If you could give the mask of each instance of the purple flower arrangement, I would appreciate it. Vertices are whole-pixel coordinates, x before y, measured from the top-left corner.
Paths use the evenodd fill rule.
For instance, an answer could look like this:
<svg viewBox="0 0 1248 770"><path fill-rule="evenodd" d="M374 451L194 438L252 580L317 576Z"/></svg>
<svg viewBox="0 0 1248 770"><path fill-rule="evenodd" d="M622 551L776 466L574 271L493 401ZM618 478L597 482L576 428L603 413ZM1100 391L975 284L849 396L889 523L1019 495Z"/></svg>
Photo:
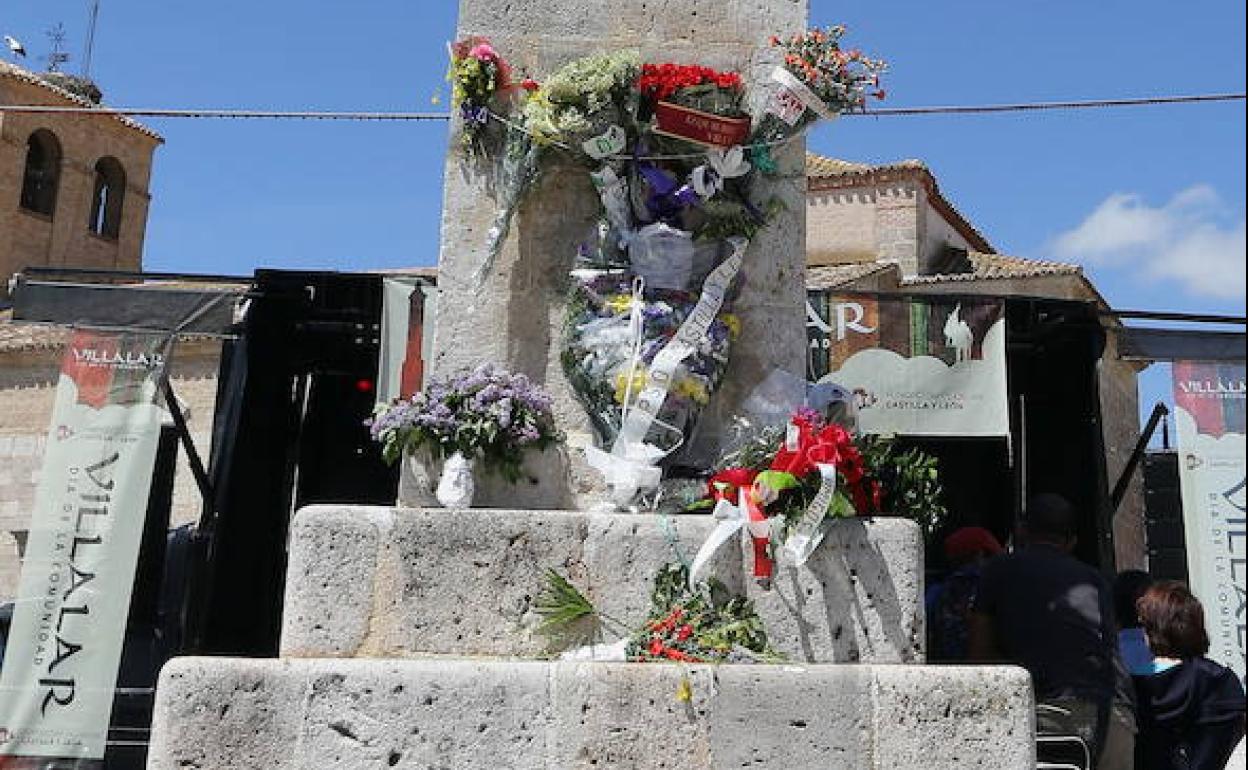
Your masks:
<svg viewBox="0 0 1248 770"><path fill-rule="evenodd" d="M392 463L407 450L425 449L437 460L458 452L468 459L479 458L487 469L496 470L513 483L522 477L523 453L529 449L541 450L562 440L562 434L555 425L551 397L524 374L515 374L485 364L470 372L447 379L434 379L419 393L407 400L398 400L380 408L369 422L372 438L382 444L383 459Z"/></svg>

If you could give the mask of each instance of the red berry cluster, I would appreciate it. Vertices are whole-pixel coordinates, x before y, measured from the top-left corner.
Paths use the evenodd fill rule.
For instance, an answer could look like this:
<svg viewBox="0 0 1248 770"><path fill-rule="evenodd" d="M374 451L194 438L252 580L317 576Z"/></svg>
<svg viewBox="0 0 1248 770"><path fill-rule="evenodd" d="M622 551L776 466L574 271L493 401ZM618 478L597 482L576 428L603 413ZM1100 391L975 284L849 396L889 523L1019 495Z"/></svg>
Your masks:
<svg viewBox="0 0 1248 770"><path fill-rule="evenodd" d="M685 610L681 607L677 607L662 619L651 621L646 627L649 634L649 641L645 648L645 657L653 659L665 659L683 662L702 662L701 658L684 651L675 646L687 642L693 636L693 626L685 621Z"/></svg>

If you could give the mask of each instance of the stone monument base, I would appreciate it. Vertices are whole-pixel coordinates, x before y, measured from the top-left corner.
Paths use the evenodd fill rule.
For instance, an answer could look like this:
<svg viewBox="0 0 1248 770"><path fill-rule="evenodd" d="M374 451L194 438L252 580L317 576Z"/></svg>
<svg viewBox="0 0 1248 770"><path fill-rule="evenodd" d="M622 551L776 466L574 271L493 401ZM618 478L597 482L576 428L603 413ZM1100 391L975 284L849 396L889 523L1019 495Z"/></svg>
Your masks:
<svg viewBox="0 0 1248 770"><path fill-rule="evenodd" d="M292 527L281 648L282 657L410 657L424 654L534 657L549 653L549 640L535 631L541 620L530 610L551 568L570 580L599 610L633 628L640 627L648 612L653 578L662 565L693 557L717 524L711 515L604 514L570 511L414 509L320 504L300 510ZM780 553L772 590L762 590L751 577L751 564L738 535L721 549L706 571L735 594L749 596L763 621L773 647L790 661L813 663L914 663L923 661L923 552L921 531L914 522L898 518L856 518L837 521L807 563L799 568Z"/></svg>
<svg viewBox="0 0 1248 770"><path fill-rule="evenodd" d="M161 674L148 770L299 770L397 768L560 770L583 768L722 770L729 768L915 770L1029 770L1035 766L1030 679L1023 670L1009 667L930 667L874 665L698 665L466 660L252 660L186 657L171 662ZM677 698L683 679L689 683L689 700Z"/></svg>
<svg viewBox="0 0 1248 770"><path fill-rule="evenodd" d="M707 770L742 767L949 770L1034 768L1034 709L1029 676L1021 668L908 665L923 661L922 548L918 526L903 519L850 519L836 522L819 548L801 567L780 559L772 591L756 586L740 539L730 540L707 569L732 591L750 596L775 647L790 663L747 665L557 662L532 607L548 569L558 570L604 612L635 628L645 621L653 575L665 563L692 556L717 523L708 514L672 517L556 511L410 509L324 505L302 509L292 525L280 659L179 658L169 663L160 677L148 768L152 770L320 770L324 768L445 768L449 770L601 768Z"/></svg>

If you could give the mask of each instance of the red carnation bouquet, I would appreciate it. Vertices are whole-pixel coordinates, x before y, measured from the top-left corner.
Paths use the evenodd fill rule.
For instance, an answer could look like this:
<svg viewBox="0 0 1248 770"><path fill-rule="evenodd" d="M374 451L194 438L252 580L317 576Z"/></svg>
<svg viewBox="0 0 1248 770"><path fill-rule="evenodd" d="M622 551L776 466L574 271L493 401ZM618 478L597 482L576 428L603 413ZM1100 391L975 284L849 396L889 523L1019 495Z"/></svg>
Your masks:
<svg viewBox="0 0 1248 770"><path fill-rule="evenodd" d="M707 145L725 147L744 143L749 132L750 118L742 109L744 89L740 75L736 72L716 70L707 66L664 63L643 65L637 85L642 100L640 117L645 118L653 114L657 133Z"/></svg>
<svg viewBox="0 0 1248 770"><path fill-rule="evenodd" d="M668 100L687 106L697 107L725 114L730 110L739 109L743 88L741 76L735 72L721 72L705 66L665 63L643 65L637 88L643 96L655 102ZM708 103L700 100L708 96L715 98L716 102Z"/></svg>
<svg viewBox="0 0 1248 770"><path fill-rule="evenodd" d="M628 660L638 662L666 661L687 663L758 662L779 660L777 654L770 649L764 627L751 602L743 597L731 595L724 586L713 579L690 584L688 567L678 564L670 564L661 568L656 575L651 595L652 606L647 620L642 628L631 635L626 650Z"/></svg>

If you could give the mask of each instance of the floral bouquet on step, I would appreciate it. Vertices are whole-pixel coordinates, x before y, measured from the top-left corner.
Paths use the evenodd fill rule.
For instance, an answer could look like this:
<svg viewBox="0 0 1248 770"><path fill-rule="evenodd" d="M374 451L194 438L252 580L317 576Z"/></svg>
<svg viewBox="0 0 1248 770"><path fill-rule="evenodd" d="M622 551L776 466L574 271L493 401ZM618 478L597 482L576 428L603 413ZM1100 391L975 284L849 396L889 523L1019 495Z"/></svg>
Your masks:
<svg viewBox="0 0 1248 770"><path fill-rule="evenodd" d="M758 662L779 660L779 656L770 649L762 620L747 599L730 595L722 585L712 579L695 585L690 584L688 567L670 563L659 570L655 577L651 600L651 611L643 627L632 635L626 649L627 660L640 662L661 661L684 662Z"/></svg>
<svg viewBox="0 0 1248 770"><path fill-rule="evenodd" d="M555 424L550 396L526 377L485 365L468 373L453 377L433 380L420 392L408 399L381 406L370 421L371 436L382 445L382 456L388 462L394 462L406 451L419 450L428 452L433 460L439 460L458 455L468 461L480 460L487 470L494 470L511 482L520 480L524 453L530 449L541 450L563 440Z"/></svg>
<svg viewBox="0 0 1248 770"><path fill-rule="evenodd" d="M543 620L537 628L560 647L579 642L586 646L564 651L560 658L567 660L712 663L760 663L781 661L782 657L770 648L764 625L749 599L733 595L714 577L695 583L690 580L688 565L667 563L656 572L651 593L651 608L644 623L634 628L599 609L574 585L552 568L546 571L545 585L538 591L532 608ZM624 636L615 643L601 644L605 633ZM685 682L678 691L678 699L687 700L689 693Z"/></svg>
<svg viewBox="0 0 1248 770"><path fill-rule="evenodd" d="M763 582L771 579L775 549L781 545L800 565L817 548L823 537L825 521L838 518L887 513L915 519L930 533L945 515L935 459L916 449L898 452L892 440L855 435L814 409L797 409L784 428L763 428L724 458L708 481L705 496L691 506L692 510L714 510L724 526L747 529L754 545L754 576ZM694 577L726 538L711 538L694 561Z"/></svg>

